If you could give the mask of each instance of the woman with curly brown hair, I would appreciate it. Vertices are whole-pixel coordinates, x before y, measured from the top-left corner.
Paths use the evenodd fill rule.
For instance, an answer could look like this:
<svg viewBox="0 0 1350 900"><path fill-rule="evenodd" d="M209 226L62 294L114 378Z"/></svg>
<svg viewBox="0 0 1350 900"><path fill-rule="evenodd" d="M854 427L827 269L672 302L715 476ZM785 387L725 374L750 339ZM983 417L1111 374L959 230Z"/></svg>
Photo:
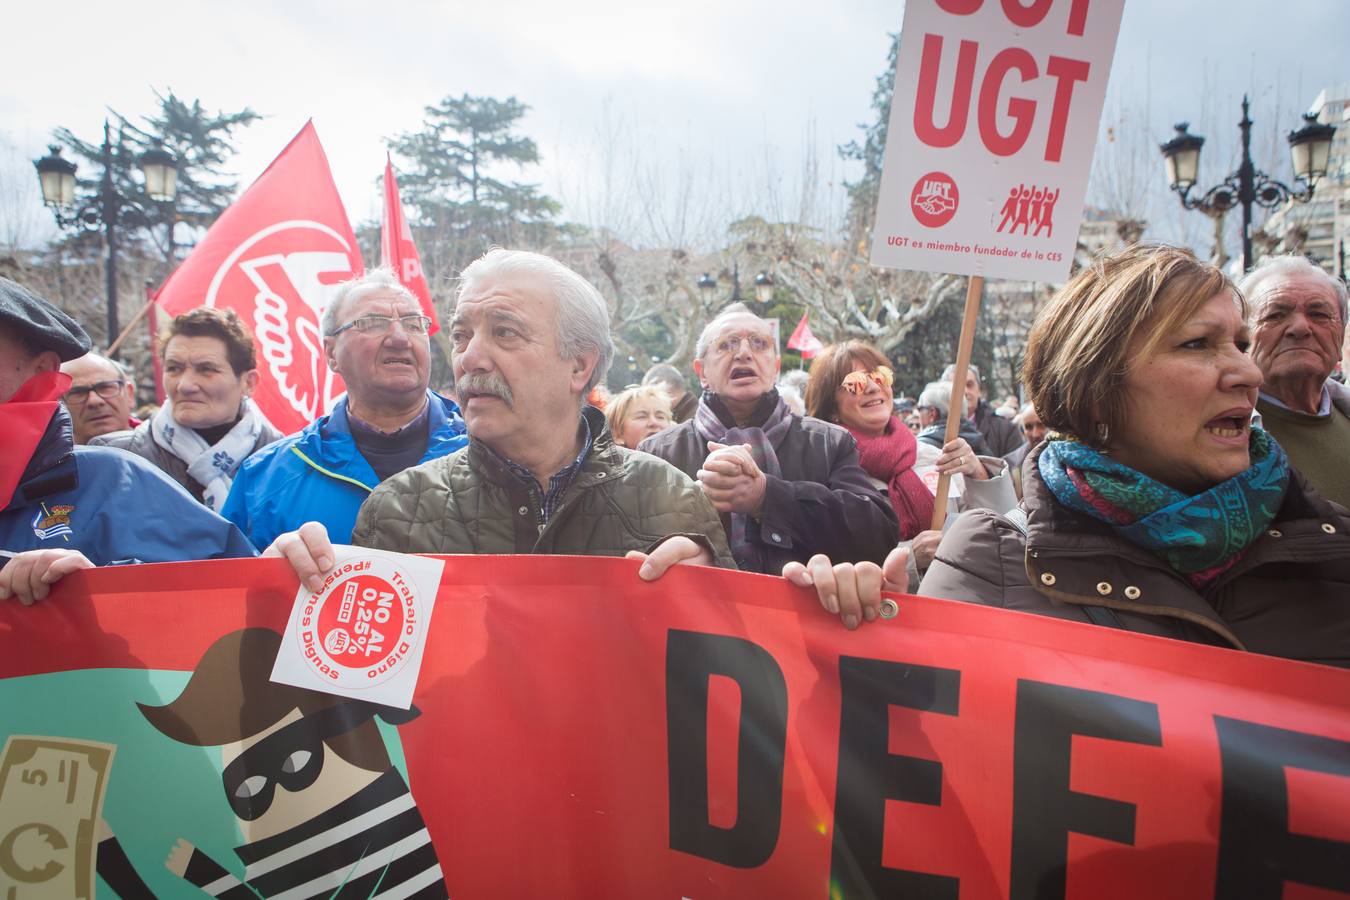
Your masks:
<svg viewBox="0 0 1350 900"><path fill-rule="evenodd" d="M201 306L174 318L161 337L159 352L163 367L164 405L133 431L116 432L93 439L91 444L118 447L148 459L186 489L199 501L219 513L238 468L246 457L283 436L267 422L251 399L259 378L253 336L233 310Z"/></svg>

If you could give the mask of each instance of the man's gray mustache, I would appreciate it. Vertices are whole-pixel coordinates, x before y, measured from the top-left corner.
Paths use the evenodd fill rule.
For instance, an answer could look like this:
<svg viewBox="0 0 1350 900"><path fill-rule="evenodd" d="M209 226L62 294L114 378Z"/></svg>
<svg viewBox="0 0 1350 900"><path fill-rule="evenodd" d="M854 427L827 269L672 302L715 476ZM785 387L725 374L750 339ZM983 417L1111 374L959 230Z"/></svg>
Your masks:
<svg viewBox="0 0 1350 900"><path fill-rule="evenodd" d="M462 399L469 394L497 396L509 407L513 407L513 395L510 387L499 375L491 374L469 374L457 379L455 386L456 395Z"/></svg>

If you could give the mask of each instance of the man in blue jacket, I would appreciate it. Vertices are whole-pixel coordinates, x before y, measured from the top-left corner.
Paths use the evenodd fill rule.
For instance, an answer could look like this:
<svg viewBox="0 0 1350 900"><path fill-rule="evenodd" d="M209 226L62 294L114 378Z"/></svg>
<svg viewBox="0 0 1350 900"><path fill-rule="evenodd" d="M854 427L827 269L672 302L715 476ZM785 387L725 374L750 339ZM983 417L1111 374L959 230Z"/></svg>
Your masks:
<svg viewBox="0 0 1350 900"><path fill-rule="evenodd" d="M0 465L0 601L13 596L26 604L45 597L54 581L78 569L115 563L162 562L255 555L255 550L233 525L197 502L176 483L143 459L117 449L74 445L71 418L59 401L72 379L59 371L60 363L81 356L91 348L89 336L68 316L11 280L0 278Z"/></svg>
<svg viewBox="0 0 1350 900"><path fill-rule="evenodd" d="M358 512L369 493L388 477L407 468L450 454L468 444L463 421L455 403L428 390L430 375L429 317L424 316L417 301L389 269L376 269L341 285L322 317L325 356L331 369L343 377L348 393L327 416L250 456L241 466L222 511L259 547L267 547L280 535L310 521L322 522L333 542L349 543Z"/></svg>

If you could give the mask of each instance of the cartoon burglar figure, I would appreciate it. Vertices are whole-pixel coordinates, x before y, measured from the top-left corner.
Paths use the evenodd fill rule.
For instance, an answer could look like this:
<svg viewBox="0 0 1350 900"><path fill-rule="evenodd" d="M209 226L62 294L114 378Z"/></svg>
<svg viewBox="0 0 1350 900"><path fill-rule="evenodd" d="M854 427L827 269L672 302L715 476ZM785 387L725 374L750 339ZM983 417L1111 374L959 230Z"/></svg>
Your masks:
<svg viewBox="0 0 1350 900"><path fill-rule="evenodd" d="M227 801L239 821L245 843L235 850L245 866L243 882L186 840L179 840L165 863L170 870L214 897L243 900L282 895L299 898L444 898L448 896L435 850L408 786L391 763L374 717L398 726L419 714L278 684L268 681L282 638L270 629L250 628L224 635L207 650L179 697L165 707L139 706L148 721L165 736L192 746L220 746L224 765L222 780Z"/></svg>

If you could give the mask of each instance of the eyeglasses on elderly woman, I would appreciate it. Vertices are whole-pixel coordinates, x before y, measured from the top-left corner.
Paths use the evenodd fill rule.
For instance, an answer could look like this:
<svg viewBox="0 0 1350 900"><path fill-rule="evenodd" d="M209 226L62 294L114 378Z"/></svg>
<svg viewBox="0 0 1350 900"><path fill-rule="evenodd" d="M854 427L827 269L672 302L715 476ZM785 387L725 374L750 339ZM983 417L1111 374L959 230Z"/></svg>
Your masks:
<svg viewBox="0 0 1350 900"><path fill-rule="evenodd" d="M892 386L894 381L894 373L889 367L882 365L868 371L854 371L846 375L842 380L840 386L843 390L851 394L858 395L866 393L869 388L869 383L873 383L882 388L888 388Z"/></svg>

